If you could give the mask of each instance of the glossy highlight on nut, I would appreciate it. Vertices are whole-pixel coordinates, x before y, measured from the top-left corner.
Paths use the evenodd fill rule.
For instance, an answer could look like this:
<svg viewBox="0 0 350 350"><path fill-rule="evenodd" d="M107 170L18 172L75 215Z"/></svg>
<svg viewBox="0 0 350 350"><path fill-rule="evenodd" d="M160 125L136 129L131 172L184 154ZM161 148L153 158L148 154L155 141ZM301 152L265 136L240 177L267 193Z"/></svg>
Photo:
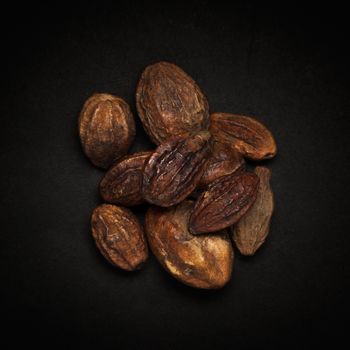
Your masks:
<svg viewBox="0 0 350 350"><path fill-rule="evenodd" d="M207 99L193 79L179 67L174 64L167 62L159 62L146 67L142 74L137 87L136 98L137 110L145 130L153 142L158 145L172 137L179 135L185 135L203 130L207 130L209 126L209 109Z"/></svg>
<svg viewBox="0 0 350 350"><path fill-rule="evenodd" d="M98 93L93 95L86 101L80 114L78 124L81 143L84 151L86 155L94 165L104 168L108 168L113 162L126 154L134 139L135 135L135 122L129 106L124 100L119 97L104 93Z"/></svg>
<svg viewBox="0 0 350 350"><path fill-rule="evenodd" d="M93 211L91 222L92 234L95 240L96 245L105 258L112 264L126 271L132 271L140 268L148 257L148 249L143 229L135 215L128 209L109 204L102 204Z"/></svg>
<svg viewBox="0 0 350 350"><path fill-rule="evenodd" d="M188 220L193 207L193 202L187 200L176 206L165 209L164 208L152 207L146 212L145 228L149 244L152 251L163 267L174 277L183 283L196 288L213 289L221 288L230 280L233 263L233 249L227 232L223 231L215 234L195 236L188 231Z"/></svg>

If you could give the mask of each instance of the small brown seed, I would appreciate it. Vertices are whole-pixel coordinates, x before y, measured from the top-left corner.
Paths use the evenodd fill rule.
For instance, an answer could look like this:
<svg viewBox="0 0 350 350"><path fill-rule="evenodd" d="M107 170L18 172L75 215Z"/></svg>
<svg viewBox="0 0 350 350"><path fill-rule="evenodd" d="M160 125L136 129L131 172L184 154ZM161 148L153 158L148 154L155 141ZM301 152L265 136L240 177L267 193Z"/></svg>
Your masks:
<svg viewBox="0 0 350 350"><path fill-rule="evenodd" d="M135 123L128 104L121 98L109 94L99 93L91 96L85 103L79 117L79 133L82 146L85 153L94 165L104 168L108 168L113 162L126 154L134 139L135 135Z"/></svg>
<svg viewBox="0 0 350 350"><path fill-rule="evenodd" d="M211 152L211 137L208 131L203 131L185 138L181 136L170 139L159 146L148 160L144 168L142 193L144 199L153 204L164 207L168 207L179 203L183 200L195 189L203 174L206 161Z"/></svg>
<svg viewBox="0 0 350 350"><path fill-rule="evenodd" d="M211 183L215 180L225 175L231 174L239 170L243 170L245 163L244 158L234 149L228 144L215 141L213 144L213 150L211 156L207 162L205 167L205 171L198 185L198 188L205 188Z"/></svg>
<svg viewBox="0 0 350 350"><path fill-rule="evenodd" d="M158 145L171 137L179 135L183 135L208 129L209 125L208 101L193 79L180 68L174 64L166 62L159 62L145 68L138 83L136 95L136 100L138 113L145 129L152 141Z"/></svg>
<svg viewBox="0 0 350 350"><path fill-rule="evenodd" d="M110 263L122 269L129 271L138 269L148 258L148 250L144 234L143 229L135 215L128 209L108 204L102 204L96 208L93 212L91 220L92 233L96 244L99 250Z"/></svg>
<svg viewBox="0 0 350 350"><path fill-rule="evenodd" d="M226 113L215 113L210 115L211 122L210 131L214 138L215 139L221 142L225 142L231 145L245 157L254 160L259 160L271 158L275 156L277 151L277 147L274 139L270 131L261 123L255 119L250 117Z"/></svg>
<svg viewBox="0 0 350 350"><path fill-rule="evenodd" d="M270 184L271 171L265 167L256 167L255 174L260 178L260 182L257 194L257 198L254 204L242 218L231 228L233 239L242 255L253 255L264 242L269 232L271 218L273 211L274 204L273 199L273 195Z"/></svg>
<svg viewBox="0 0 350 350"><path fill-rule="evenodd" d="M155 207L151 207L147 212L145 222L145 228L150 247L152 251L164 268L174 277L180 281L190 286L198 288L212 289L221 288L230 280L233 262L233 251L232 246L226 231L223 231L214 235L208 235L194 236L189 232L187 227L190 214L193 208L193 202L187 200L176 206L167 209Z"/></svg>
<svg viewBox="0 0 350 350"><path fill-rule="evenodd" d="M142 183L143 169L146 162L153 152L139 152L134 154L126 156L119 160L107 171L100 184L100 193L105 202L126 206L130 206L142 204L143 200L141 191L142 187Z"/></svg>
<svg viewBox="0 0 350 350"><path fill-rule="evenodd" d="M221 177L215 181L208 187L207 191L203 192L197 200L192 214L190 218L189 226L190 230L193 234L198 234L218 231L230 226L239 220L247 211L255 201L259 182L259 177L252 173L239 172Z"/></svg>

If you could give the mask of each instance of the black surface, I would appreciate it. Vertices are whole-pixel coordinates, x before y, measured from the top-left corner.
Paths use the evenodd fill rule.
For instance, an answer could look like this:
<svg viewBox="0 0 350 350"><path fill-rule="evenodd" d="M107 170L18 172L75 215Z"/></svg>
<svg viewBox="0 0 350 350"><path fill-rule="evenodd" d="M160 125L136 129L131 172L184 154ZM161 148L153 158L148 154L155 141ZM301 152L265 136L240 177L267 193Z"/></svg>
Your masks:
<svg viewBox="0 0 350 350"><path fill-rule="evenodd" d="M3 24L4 89L1 106L1 232L0 236L2 315L8 326L1 329L6 340L53 344L104 345L118 349L156 347L162 349L185 348L201 344L202 348L229 349L268 345L273 346L334 344L346 336L344 317L348 314L349 260L348 198L349 126L349 74L344 9L317 6L307 9L283 3L279 8L256 7L250 3L230 9L225 7L210 8L206 2L201 4L170 7L147 4L148 8L130 4L114 8L104 5L75 9L60 7L17 8L4 14L14 25ZM272 130L279 147L278 157L266 164L272 168L276 208L270 235L261 250L253 258L243 258L237 252L232 281L222 291L200 291L182 285L165 273L152 256L142 271L130 274L121 272L106 263L94 246L89 227L90 213L100 201L96 187L104 172L92 166L82 153L77 134L77 116L84 100L96 91L114 93L127 99L135 113L135 85L144 66L159 60L169 60L179 65L195 79L208 97L211 110L256 115ZM138 120L137 139L133 151L152 148Z"/></svg>

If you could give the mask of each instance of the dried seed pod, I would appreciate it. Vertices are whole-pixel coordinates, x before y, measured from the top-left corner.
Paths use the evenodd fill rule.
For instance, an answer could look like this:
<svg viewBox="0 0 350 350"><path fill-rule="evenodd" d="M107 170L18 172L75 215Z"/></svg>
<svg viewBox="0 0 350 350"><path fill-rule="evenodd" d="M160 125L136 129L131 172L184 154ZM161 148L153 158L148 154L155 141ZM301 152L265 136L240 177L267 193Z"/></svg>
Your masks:
<svg viewBox="0 0 350 350"><path fill-rule="evenodd" d="M85 153L94 165L104 168L108 168L113 162L126 154L134 139L135 135L135 123L128 104L121 98L109 94L99 93L91 96L85 103L79 117L79 133L82 146Z"/></svg>
<svg viewBox="0 0 350 350"><path fill-rule="evenodd" d="M151 203L164 207L175 205L183 200L195 189L203 174L206 161L211 152L211 137L208 131L203 131L188 137L175 137L164 143L159 146L148 160L144 168L142 193L144 199Z"/></svg>
<svg viewBox="0 0 350 350"><path fill-rule="evenodd" d="M225 142L230 144L240 152L245 157L254 160L268 159L274 157L277 151L277 147L274 139L270 131L261 123L255 119L250 117L226 113L215 113L210 115L211 122L210 131L215 139L221 142Z"/></svg>
<svg viewBox="0 0 350 350"><path fill-rule="evenodd" d="M225 175L231 174L239 170L243 170L245 163L244 158L234 149L228 144L215 141L213 144L213 150L211 156L207 162L205 167L205 171L198 185L198 188L205 188L211 183L215 180Z"/></svg>
<svg viewBox="0 0 350 350"><path fill-rule="evenodd" d="M233 249L226 231L223 231L214 235L207 235L193 236L188 230L188 220L193 207L193 202L187 200L176 206L168 209L152 207L147 211L145 221L145 231L152 251L164 268L174 277L180 281L190 286L198 288L212 289L221 288L230 280L233 262Z"/></svg>
<svg viewBox="0 0 350 350"><path fill-rule="evenodd" d="M130 206L142 204L143 200L141 192L142 186L143 169L146 162L153 152L139 152L134 154L126 156L116 162L107 172L100 183L100 193L104 201L125 206Z"/></svg>
<svg viewBox="0 0 350 350"><path fill-rule="evenodd" d="M148 250L144 234L143 229L135 215L128 209L109 204L102 204L96 208L93 212L91 220L92 233L98 248L105 258L112 264L128 271L136 270L148 259Z"/></svg>
<svg viewBox="0 0 350 350"><path fill-rule="evenodd" d="M237 222L247 211L255 201L259 182L259 178L253 173L248 173L241 172L221 177L215 181L208 187L207 191L203 192L197 200L195 204L194 210L190 218L189 225L190 231L194 234L198 234L217 231L225 228Z"/></svg>
<svg viewBox="0 0 350 350"><path fill-rule="evenodd" d="M254 204L242 218L231 228L233 240L234 240L239 251L244 255L253 255L264 242L269 232L271 218L274 206L273 195L270 184L271 171L265 167L255 167L255 174L259 177L260 182L257 194L257 198Z"/></svg>
<svg viewBox="0 0 350 350"><path fill-rule="evenodd" d="M159 62L145 68L138 83L136 95L136 101L138 113L145 129L152 141L158 145L171 137L179 135L183 135L208 129L209 125L208 101L193 79L180 68L172 63L164 62Z"/></svg>

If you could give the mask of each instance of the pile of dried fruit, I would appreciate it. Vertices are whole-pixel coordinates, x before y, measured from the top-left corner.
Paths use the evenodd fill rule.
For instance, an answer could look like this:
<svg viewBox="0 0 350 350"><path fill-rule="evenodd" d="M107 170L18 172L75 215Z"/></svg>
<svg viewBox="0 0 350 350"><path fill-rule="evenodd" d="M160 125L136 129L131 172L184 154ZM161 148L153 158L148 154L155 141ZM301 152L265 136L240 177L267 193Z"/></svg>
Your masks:
<svg viewBox="0 0 350 350"><path fill-rule="evenodd" d="M148 258L147 241L155 256L168 272L182 282L193 287L211 289L223 287L230 279L233 265L233 249L230 237L243 255L253 255L264 241L268 233L273 209L273 196L270 186L271 170L258 165L253 172L247 172L244 158L256 161L272 158L276 153L276 143L267 128L255 119L250 117L225 113L209 113L208 101L193 79L177 66L166 62L160 62L149 66L144 70L138 84L136 94L137 110L145 130L157 147L154 151L142 152L126 155L135 137L135 121L128 105L123 99L109 94L95 94L85 102L79 118L79 133L84 152L94 165L108 169L100 184L100 195L106 203L94 209L91 221L92 233L98 248L110 263L128 271L138 269ZM127 207L143 204L152 203L146 214L144 228L133 213Z"/></svg>

